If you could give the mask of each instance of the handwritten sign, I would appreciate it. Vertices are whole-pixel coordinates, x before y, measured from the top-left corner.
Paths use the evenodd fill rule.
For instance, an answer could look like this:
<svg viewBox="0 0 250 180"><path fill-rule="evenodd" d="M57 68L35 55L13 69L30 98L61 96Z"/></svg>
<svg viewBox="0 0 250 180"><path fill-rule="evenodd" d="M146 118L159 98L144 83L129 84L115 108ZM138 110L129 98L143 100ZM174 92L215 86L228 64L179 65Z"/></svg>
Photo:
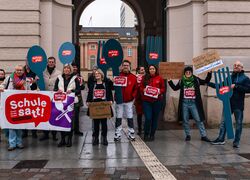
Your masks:
<svg viewBox="0 0 250 180"><path fill-rule="evenodd" d="M150 86L146 86L146 88L144 89L146 89L144 93L144 95L149 97L156 98L157 100L160 90L161 89L154 87Z"/></svg>
<svg viewBox="0 0 250 180"><path fill-rule="evenodd" d="M91 102L89 105L89 114L90 118L94 119L111 118L111 106L110 102L103 101L101 102Z"/></svg>
<svg viewBox="0 0 250 180"><path fill-rule="evenodd" d="M113 85L115 86L126 87L127 85L127 77L121 76L114 76L114 81Z"/></svg>
<svg viewBox="0 0 250 180"><path fill-rule="evenodd" d="M211 51L194 58L192 59L195 70L196 75L197 74L200 74L208 72L212 70L216 70L222 67L223 65L223 63L217 51Z"/></svg>
<svg viewBox="0 0 250 180"><path fill-rule="evenodd" d="M181 79L181 78L183 74L184 66L184 62L160 62L159 65L159 73L163 79Z"/></svg>

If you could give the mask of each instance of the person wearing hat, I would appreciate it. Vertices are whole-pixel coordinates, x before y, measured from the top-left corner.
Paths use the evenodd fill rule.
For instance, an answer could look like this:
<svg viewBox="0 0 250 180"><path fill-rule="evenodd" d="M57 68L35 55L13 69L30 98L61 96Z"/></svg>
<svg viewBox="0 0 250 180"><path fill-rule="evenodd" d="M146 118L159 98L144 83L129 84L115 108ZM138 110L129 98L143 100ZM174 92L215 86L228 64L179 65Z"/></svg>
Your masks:
<svg viewBox="0 0 250 180"><path fill-rule="evenodd" d="M200 89L200 85L205 85L210 82L211 78L211 72L208 73L205 79L206 80L203 80L193 74L193 69L191 66L187 66L184 70L184 73L182 79L178 80L180 81L175 85L172 80L168 80L168 83L173 90L175 91L180 90L179 102L178 113L178 117L180 121L180 118L183 122L183 126L186 136L185 141L190 141L191 139L189 123L189 115L191 114L197 125L200 133L201 135L201 140L206 142L210 142L210 141L207 137L206 131L204 126L205 116L201 95Z"/></svg>

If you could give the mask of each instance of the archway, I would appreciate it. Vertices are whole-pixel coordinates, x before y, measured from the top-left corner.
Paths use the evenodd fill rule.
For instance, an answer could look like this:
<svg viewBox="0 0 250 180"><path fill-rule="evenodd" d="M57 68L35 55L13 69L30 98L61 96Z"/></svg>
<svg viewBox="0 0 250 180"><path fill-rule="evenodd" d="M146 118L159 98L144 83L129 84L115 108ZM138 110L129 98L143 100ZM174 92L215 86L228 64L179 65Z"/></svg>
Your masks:
<svg viewBox="0 0 250 180"><path fill-rule="evenodd" d="M143 0L121 0L125 3L130 6L130 7L134 12L138 19L138 25L136 28L139 34L138 39L139 39L138 50L138 64L145 64L145 38L149 35L161 35L165 36L164 29L164 23L162 17L162 12L164 12L164 7L166 7L161 5L164 4L160 1L150 0L146 2L148 3L143 2ZM74 7L75 7L73 11L73 42L77 45L79 42L79 23L81 15L85 8L95 0L73 0ZM165 51L166 49L164 45L163 46L163 50ZM165 0L162 1L166 2Z"/></svg>

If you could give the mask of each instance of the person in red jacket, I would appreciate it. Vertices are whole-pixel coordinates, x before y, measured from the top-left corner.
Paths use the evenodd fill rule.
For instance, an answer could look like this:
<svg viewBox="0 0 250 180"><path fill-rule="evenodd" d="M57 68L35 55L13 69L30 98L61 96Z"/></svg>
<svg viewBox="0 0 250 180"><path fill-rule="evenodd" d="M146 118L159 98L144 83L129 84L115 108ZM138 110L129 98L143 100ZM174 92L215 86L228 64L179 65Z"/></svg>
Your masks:
<svg viewBox="0 0 250 180"><path fill-rule="evenodd" d="M114 141L119 141L121 138L122 123L122 119L123 117L127 118L128 124L128 137L131 141L135 139L134 131L133 116L133 102L137 94L137 79L135 75L130 72L131 68L131 62L127 60L123 60L121 67L121 71L120 76L126 77L127 79L127 83L125 87L122 87L122 91L123 103L121 104L116 104L116 121L115 125L116 129L115 134Z"/></svg>
<svg viewBox="0 0 250 180"><path fill-rule="evenodd" d="M147 141L152 141L154 140L155 132L157 128L157 123L160 111L161 111L163 102L163 93L164 95L166 89L165 88L164 80L159 76L158 69L155 65L149 65L148 70L147 68L146 74L143 78L140 86L140 90L142 98L144 114L145 115L144 134L144 140Z"/></svg>
<svg viewBox="0 0 250 180"><path fill-rule="evenodd" d="M135 106L137 117L137 121L138 133L136 134L141 135L142 131L142 122L143 110L141 96L140 91L138 91L135 100L134 104ZM137 76L136 74L137 78L138 88L139 88L143 77L145 74L145 70L144 66L139 66L137 69Z"/></svg>

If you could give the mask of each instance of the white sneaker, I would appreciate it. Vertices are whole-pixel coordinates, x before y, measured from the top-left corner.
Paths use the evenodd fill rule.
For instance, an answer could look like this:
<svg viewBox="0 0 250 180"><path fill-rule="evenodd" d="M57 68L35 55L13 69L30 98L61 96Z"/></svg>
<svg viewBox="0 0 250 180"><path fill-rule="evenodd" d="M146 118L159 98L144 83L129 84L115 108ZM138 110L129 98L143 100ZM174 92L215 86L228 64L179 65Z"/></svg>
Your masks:
<svg viewBox="0 0 250 180"><path fill-rule="evenodd" d="M116 128L115 134L114 141L120 141L121 139L121 133L122 127L120 126Z"/></svg>
<svg viewBox="0 0 250 180"><path fill-rule="evenodd" d="M135 132L133 128L128 128L128 139L132 141L136 140L135 139Z"/></svg>

